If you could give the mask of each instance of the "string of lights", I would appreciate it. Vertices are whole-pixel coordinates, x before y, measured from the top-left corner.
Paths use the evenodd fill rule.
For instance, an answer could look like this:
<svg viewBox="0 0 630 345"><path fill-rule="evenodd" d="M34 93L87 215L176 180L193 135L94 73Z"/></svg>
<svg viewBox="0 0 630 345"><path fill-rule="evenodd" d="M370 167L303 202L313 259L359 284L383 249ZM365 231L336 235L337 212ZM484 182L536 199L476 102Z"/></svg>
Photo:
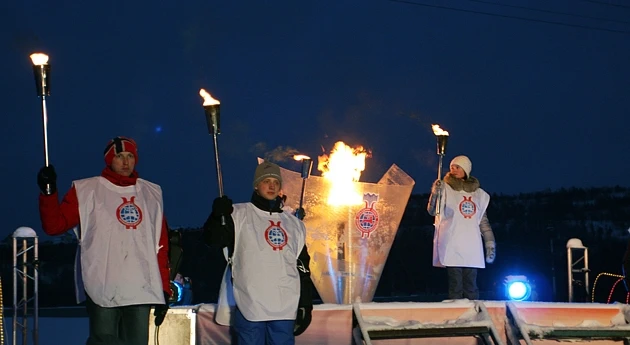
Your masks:
<svg viewBox="0 0 630 345"><path fill-rule="evenodd" d="M3 299L2 280L0 276L0 344L5 344L4 337L4 320L3 307L4 309L3 303Z"/></svg>
<svg viewBox="0 0 630 345"><path fill-rule="evenodd" d="M600 277L605 276L616 278L617 278L616 282L613 285L609 294L608 298L607 303L610 303L612 296L613 293L615 289L619 282L624 281L622 280L626 277L625 276L606 272L603 272L598 274L594 281L593 286L591 293L591 302L595 302L595 293L596 287ZM630 292L629 292L626 297L626 302L627 304L630 299Z"/></svg>
<svg viewBox="0 0 630 345"><path fill-rule="evenodd" d="M611 289L607 300L607 304L611 302L613 293L616 287L624 278L623 277L616 280ZM628 299L630 295L630 293L629 291L626 295L626 304L628 303Z"/></svg>

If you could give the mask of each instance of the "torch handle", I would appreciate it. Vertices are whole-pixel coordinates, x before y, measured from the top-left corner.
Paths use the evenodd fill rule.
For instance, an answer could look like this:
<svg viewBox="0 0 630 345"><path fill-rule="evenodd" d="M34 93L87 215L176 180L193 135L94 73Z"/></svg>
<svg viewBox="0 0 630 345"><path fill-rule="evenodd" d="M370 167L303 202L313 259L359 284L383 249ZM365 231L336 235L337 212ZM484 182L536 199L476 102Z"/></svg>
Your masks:
<svg viewBox="0 0 630 345"><path fill-rule="evenodd" d="M221 168L219 159L218 146L216 130L213 134L213 138L214 150L216 168L218 183L219 192L219 196L222 197L224 196L223 185ZM221 225L226 225L225 216L221 216Z"/></svg>
<svg viewBox="0 0 630 345"><path fill-rule="evenodd" d="M438 191L438 193L436 206L436 210L435 212L438 216L441 212L441 205L442 193L440 188ZM442 176L443 154L442 156L440 153L439 157L438 168L438 180L441 180Z"/></svg>
<svg viewBox="0 0 630 345"><path fill-rule="evenodd" d="M41 96L42 110L43 131L44 149L45 162L45 166L49 166L48 140L48 133L47 124L48 120L47 111L46 100L46 96Z"/></svg>
<svg viewBox="0 0 630 345"><path fill-rule="evenodd" d="M303 178L303 180L301 190L300 199L299 203L298 214L301 216L297 217L301 220L303 220L304 216L301 210L303 207L303 202L305 194L305 186L306 178Z"/></svg>
<svg viewBox="0 0 630 345"><path fill-rule="evenodd" d="M42 114L43 130L44 152L45 165L47 168L50 164L49 161L48 138L48 131L47 124L48 120L47 111L46 100L44 95L41 96L42 102ZM46 184L46 192L48 195L52 194L52 187L50 184Z"/></svg>

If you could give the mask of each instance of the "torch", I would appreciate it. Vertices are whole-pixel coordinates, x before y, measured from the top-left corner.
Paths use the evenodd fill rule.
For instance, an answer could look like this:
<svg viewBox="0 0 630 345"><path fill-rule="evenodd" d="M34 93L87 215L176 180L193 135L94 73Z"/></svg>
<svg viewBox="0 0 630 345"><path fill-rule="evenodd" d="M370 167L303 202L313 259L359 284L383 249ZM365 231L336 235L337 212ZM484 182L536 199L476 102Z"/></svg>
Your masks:
<svg viewBox="0 0 630 345"><path fill-rule="evenodd" d="M48 139L47 126L48 118L47 114L46 97L50 95L50 75L51 69L48 63L48 55L41 53L36 53L29 55L33 64L34 78L35 76L37 94L41 99L42 110L43 132L45 166L49 166ZM50 193L50 185L46 185L47 192Z"/></svg>
<svg viewBox="0 0 630 345"><path fill-rule="evenodd" d="M435 124L431 126L437 141L437 154L439 158L437 176L438 174L438 180L441 180L442 176L442 172L443 158L444 157L448 139L449 135L447 131L442 130L439 125ZM438 196L436 208L436 215L439 215L441 210L441 192Z"/></svg>
<svg viewBox="0 0 630 345"><path fill-rule="evenodd" d="M304 215L301 210L302 210L303 202L305 194L305 186L306 180L310 177L311 169L312 171L313 162L311 158L307 156L303 155L294 155L294 159L302 162L301 172L302 184L301 192L300 197L299 206L296 216L303 221Z"/></svg>
<svg viewBox="0 0 630 345"><path fill-rule="evenodd" d="M203 106L204 107L207 124L209 134L212 134L213 138L213 142L217 177L218 181L219 195L221 198L224 194L223 189L223 183L218 150L217 135L220 134L220 102L212 97L206 90L200 88L199 94L204 99ZM223 215L221 221L223 226L226 224Z"/></svg>

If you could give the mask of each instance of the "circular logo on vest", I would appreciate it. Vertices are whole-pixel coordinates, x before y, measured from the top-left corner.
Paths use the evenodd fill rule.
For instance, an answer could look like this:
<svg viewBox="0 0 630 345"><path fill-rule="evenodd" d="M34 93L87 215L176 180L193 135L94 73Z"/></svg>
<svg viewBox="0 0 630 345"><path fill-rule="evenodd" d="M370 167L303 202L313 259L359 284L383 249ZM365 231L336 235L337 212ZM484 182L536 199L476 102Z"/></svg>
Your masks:
<svg viewBox="0 0 630 345"><path fill-rule="evenodd" d="M476 204L472 201L472 196L467 197L463 195L463 200L460 202L459 207L460 212L464 217L465 218L470 218L476 214L477 208Z"/></svg>
<svg viewBox="0 0 630 345"><path fill-rule="evenodd" d="M122 197L123 203L117 208L116 213L117 218L120 223L124 225L126 229L136 229L138 225L142 222L142 212L140 208L134 203L135 196L132 196L129 201L124 197Z"/></svg>
<svg viewBox="0 0 630 345"><path fill-rule="evenodd" d="M268 244L272 247L274 251L277 250L282 250L284 246L286 246L288 242L288 237L286 232L280 225L281 221L278 221L277 224L270 220L271 225L265 230L265 238Z"/></svg>

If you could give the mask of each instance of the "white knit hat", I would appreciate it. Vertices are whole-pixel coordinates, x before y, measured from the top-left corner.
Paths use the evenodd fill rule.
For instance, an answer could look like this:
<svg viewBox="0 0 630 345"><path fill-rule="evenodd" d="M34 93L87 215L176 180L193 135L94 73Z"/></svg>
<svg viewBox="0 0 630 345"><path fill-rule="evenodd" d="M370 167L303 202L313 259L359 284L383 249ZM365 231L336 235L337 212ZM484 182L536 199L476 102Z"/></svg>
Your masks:
<svg viewBox="0 0 630 345"><path fill-rule="evenodd" d="M472 168L472 163L469 158L463 155L462 155L455 157L450 163L451 167L453 165L457 165L461 167L464 171L466 173L466 177L470 177L470 175Z"/></svg>

